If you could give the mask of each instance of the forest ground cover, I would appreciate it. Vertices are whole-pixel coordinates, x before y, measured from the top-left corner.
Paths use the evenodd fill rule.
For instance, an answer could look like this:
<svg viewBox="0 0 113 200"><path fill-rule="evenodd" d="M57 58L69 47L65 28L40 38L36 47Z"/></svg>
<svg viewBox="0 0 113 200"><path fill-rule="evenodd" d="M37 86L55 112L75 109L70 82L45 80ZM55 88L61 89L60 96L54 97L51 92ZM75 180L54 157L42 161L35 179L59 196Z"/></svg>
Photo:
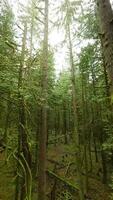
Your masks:
<svg viewBox="0 0 113 200"><path fill-rule="evenodd" d="M53 171L55 163L59 166L57 170L54 172L61 178L62 178L72 185L76 185L76 176L75 163L68 169L68 173L67 175L65 174L67 170L68 164L73 162L74 158L73 153L70 157L68 150L70 148L66 145L62 145L62 143L60 146L58 145L54 147L54 145L50 147L49 146L48 155L48 167L47 165L48 170ZM5 159L5 152L1 153L0 154L0 200L11 200L14 198L15 188L15 170L14 160L11 158L6 164ZM108 200L112 199L110 197L112 192L110 188L102 183L100 179L102 178L97 176L98 168L99 168L98 164L94 162L95 168L93 168L93 172L89 173L89 190L87 195L87 199L90 200ZM35 182L34 180L33 185L34 188L32 194L33 200L37 199L37 179L39 178L35 178ZM47 192L48 194L52 190L53 184L54 181L49 178L48 181L48 185ZM57 193L61 195L63 194L61 194L63 190L62 186L59 185L57 188ZM83 174L83 178L84 180L84 176Z"/></svg>

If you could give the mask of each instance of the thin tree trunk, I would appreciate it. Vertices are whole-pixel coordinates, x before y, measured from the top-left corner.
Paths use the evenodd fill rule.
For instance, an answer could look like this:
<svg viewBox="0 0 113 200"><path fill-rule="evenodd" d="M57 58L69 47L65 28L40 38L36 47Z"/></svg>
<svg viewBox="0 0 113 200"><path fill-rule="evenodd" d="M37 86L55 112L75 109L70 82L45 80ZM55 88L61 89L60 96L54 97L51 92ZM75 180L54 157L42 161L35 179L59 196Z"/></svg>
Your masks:
<svg viewBox="0 0 113 200"><path fill-rule="evenodd" d="M67 118L66 113L66 102L64 102L63 107L63 129L64 139L64 143L67 144L68 144L67 131L67 125L66 116Z"/></svg>
<svg viewBox="0 0 113 200"><path fill-rule="evenodd" d="M98 102L94 101L94 105L92 107L92 111L93 125L96 125L96 122L95 122L98 116L99 115L96 116L97 113L98 115L98 110L97 103ZM97 146L95 132L95 127L92 128L93 136L94 147L95 153L95 157L97 163L98 161L98 157ZM98 96L96 95L95 82L95 73L93 67L94 66L91 66L92 84L93 87L92 88L94 97ZM96 110L96 114L95 112Z"/></svg>
<svg viewBox="0 0 113 200"><path fill-rule="evenodd" d="M70 27L68 23L68 35L69 43L70 59L71 74L72 88L72 96L73 100L72 98L73 104L73 112L74 128L74 135L73 133L75 145L76 151L76 160L77 172L78 182L79 190L79 194L80 200L84 200L84 196L83 183L81 172L81 164L80 166L81 161L80 148L79 141L78 124L77 107L76 91L75 76L75 71L73 58L72 45L71 40Z"/></svg>
<svg viewBox="0 0 113 200"><path fill-rule="evenodd" d="M96 139L94 133L93 134L93 138L94 146L95 158L96 163L98 163L98 152L97 148Z"/></svg>
<svg viewBox="0 0 113 200"><path fill-rule="evenodd" d="M87 145L86 132L87 134L86 126L87 120L86 111L87 107L86 109L85 96L84 86L84 82L83 69L82 72L82 78L81 76L82 80L82 103L83 117L83 125L82 132L83 138L84 152L84 161L85 167L84 165L85 169L85 194L87 194L88 190L88 166L87 151Z"/></svg>
<svg viewBox="0 0 113 200"><path fill-rule="evenodd" d="M92 128L90 128L89 133L89 138L88 145L89 153L90 167L90 172L92 172L93 166L92 156L91 149L91 139L92 133L91 135L92 131Z"/></svg>
<svg viewBox="0 0 113 200"><path fill-rule="evenodd" d="M36 140L35 153L35 170L36 170L35 174L36 178L38 175L38 154L39 150L38 152L39 148L39 135L41 130L39 129L41 129L40 118L41 114L41 110L39 109L37 109L37 121L38 121L36 129Z"/></svg>
<svg viewBox="0 0 113 200"><path fill-rule="evenodd" d="M42 108L41 112L42 112L41 116L41 120L42 124L40 133L39 138L39 169L38 186L38 199L41 200L46 200L46 151L47 133L47 84L48 60L48 0L45 0L45 13L44 30L44 35L43 50L42 67L42 95L43 101Z"/></svg>
<svg viewBox="0 0 113 200"><path fill-rule="evenodd" d="M4 140L6 146L7 144L7 134L9 122L9 117L11 109L11 104L10 97L10 93L8 96L7 106L7 110L5 123L4 136Z"/></svg>
<svg viewBox="0 0 113 200"><path fill-rule="evenodd" d="M26 38L27 32L27 24L28 23L24 22L24 30L22 42L22 48L20 65L19 70L18 88L19 106L19 121L18 132L19 130L18 139L18 159L20 159L20 154L22 150L25 159L30 169L31 167L31 155L29 147L27 138L26 125L25 105L24 100L23 93L22 95L21 91L23 87L23 70L25 55ZM26 191L25 178L23 174L23 180L20 184L20 180L18 176L17 181L17 182L15 198L17 200L24 200L27 195ZM17 171L21 170L20 169L19 163L17 160ZM21 191L19 191L20 187L21 187ZM19 188L19 189L17 188L18 186ZM21 183L21 186L20 185Z"/></svg>

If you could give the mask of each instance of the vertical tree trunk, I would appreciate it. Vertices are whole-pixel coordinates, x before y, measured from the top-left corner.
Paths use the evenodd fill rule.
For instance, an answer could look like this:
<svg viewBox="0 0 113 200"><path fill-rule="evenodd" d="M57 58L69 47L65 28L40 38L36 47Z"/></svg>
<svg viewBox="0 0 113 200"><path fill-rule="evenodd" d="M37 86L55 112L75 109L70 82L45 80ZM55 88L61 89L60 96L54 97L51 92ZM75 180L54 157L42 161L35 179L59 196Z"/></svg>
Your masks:
<svg viewBox="0 0 113 200"><path fill-rule="evenodd" d="M109 78L110 86L110 93L112 98L113 92L113 11L111 7L110 0L96 0L98 8L98 12L100 23L100 27L102 43L103 52L105 60L105 63Z"/></svg>
<svg viewBox="0 0 113 200"><path fill-rule="evenodd" d="M57 115L57 130L58 134L56 135L60 135L60 109L58 105L58 107L57 110L58 108ZM57 141L56 140L56 142L57 142Z"/></svg>
<svg viewBox="0 0 113 200"><path fill-rule="evenodd" d="M8 148L8 132L9 124L9 120L11 109L10 95L9 93L9 96L7 104L7 111L5 125L4 136L5 150L5 161L7 164L7 160Z"/></svg>
<svg viewBox="0 0 113 200"><path fill-rule="evenodd" d="M8 97L7 105L7 109L6 113L7 111L6 116L5 124L4 135L4 141L6 148L6 156L7 154L7 140L8 134L7 136L9 125L9 119L11 108L10 94L9 92Z"/></svg>
<svg viewBox="0 0 113 200"><path fill-rule="evenodd" d="M92 172L93 166L92 156L91 149L91 143L92 131L92 127L90 127L89 133L89 137L88 146L89 154L90 168L90 172Z"/></svg>
<svg viewBox="0 0 113 200"><path fill-rule="evenodd" d="M19 106L19 124L18 128L19 132L18 137L18 159L20 159L20 156L21 152L22 152L25 159L30 169L31 167L31 155L29 147L27 138L26 125L25 105L24 99L22 91L23 85L23 71L25 55L26 40L27 30L27 24L25 21L24 25L24 29L22 43L22 48L20 64L19 70L18 87ZM19 185L20 183L19 176L17 180L16 193L15 199L23 200L26 198L27 194L26 191L25 178L23 175L23 181L21 182L21 186ZM19 162L17 165L17 170L19 170ZM18 190L21 188L21 191ZM20 194L20 198L19 196Z"/></svg>
<svg viewBox="0 0 113 200"><path fill-rule="evenodd" d="M102 164L103 172L102 182L105 184L107 183L107 165L106 160L107 162L106 155L103 149L101 151Z"/></svg>
<svg viewBox="0 0 113 200"><path fill-rule="evenodd" d="M35 14L34 10L35 12L35 5L36 7L35 3L36 5L36 0L32 0L31 5L31 22L30 27L31 25L30 30L30 59L32 57L33 45L33 40L34 26L34 21L35 17L34 12Z"/></svg>
<svg viewBox="0 0 113 200"><path fill-rule="evenodd" d="M57 143L57 135L59 134L58 131L58 120L57 122L58 118L58 112L56 107L54 113L55 113L54 116L54 133L55 139L54 144L56 147Z"/></svg>
<svg viewBox="0 0 113 200"><path fill-rule="evenodd" d="M64 143L67 144L68 144L67 131L67 119L66 106L66 102L64 102L63 107L63 129L64 139Z"/></svg>
<svg viewBox="0 0 113 200"><path fill-rule="evenodd" d="M76 151L76 160L77 174L78 180L79 192L79 196L80 200L84 200L84 196L83 183L81 172L81 164L80 166L81 160L80 150L79 141L78 124L77 107L76 91L75 76L75 71L73 58L72 45L71 39L70 28L69 23L68 26L68 36L69 44L70 60L71 73L72 89L72 94L73 100L72 98L73 104L73 113L74 129L74 139Z"/></svg>
<svg viewBox="0 0 113 200"><path fill-rule="evenodd" d="M83 123L82 134L83 138L84 152L84 161L85 175L85 194L87 194L88 190L88 165L87 150L87 140L86 135L87 131L86 128L87 120L86 109L87 111L85 100L85 91L84 86L85 88L84 84L84 80L83 71L82 69L82 75L81 80L82 78L81 82L82 80L82 103L83 117Z"/></svg>
<svg viewBox="0 0 113 200"><path fill-rule="evenodd" d="M34 22L35 18L35 14L36 0L32 0L31 3L31 15L30 30L30 48L29 57L28 70L27 71L29 80L29 84L30 84L31 72L31 65L32 61L33 47L33 40L34 26L35 20Z"/></svg>
<svg viewBox="0 0 113 200"><path fill-rule="evenodd" d="M18 88L19 98L19 133L22 147L22 151L27 162L28 162L30 168L31 166L31 155L28 143L28 139L26 127L26 117L25 106L24 97L21 90L22 90L23 86L23 71L25 56L26 41L27 31L27 24L28 23L24 22L24 30L22 44L22 45L21 62L19 72Z"/></svg>
<svg viewBox="0 0 113 200"><path fill-rule="evenodd" d="M35 149L35 171L36 169L35 174L36 178L38 175L38 157L39 143L39 136L41 129L40 131L41 127L40 120L41 112L41 111L38 107L37 112L37 118L36 118L38 122L37 124L36 131L36 142L35 146L36 144Z"/></svg>
<svg viewBox="0 0 113 200"><path fill-rule="evenodd" d="M98 151L97 146L95 133L95 129L96 121L98 117L98 110L97 103L94 99L94 104L92 106L92 117L93 125L92 123L93 128L92 126L93 138L94 145L95 157L97 163L98 161ZM95 73L92 65L91 64L91 69L92 83L92 91L95 98L97 96L96 92L95 83Z"/></svg>
<svg viewBox="0 0 113 200"><path fill-rule="evenodd" d="M38 199L41 200L45 200L46 198L46 150L47 132L47 80L48 62L48 0L45 0L45 13L44 30L44 36L43 49L42 66L42 96L43 100L42 107L41 120L42 124L40 133L39 138L39 166L38 189Z"/></svg>

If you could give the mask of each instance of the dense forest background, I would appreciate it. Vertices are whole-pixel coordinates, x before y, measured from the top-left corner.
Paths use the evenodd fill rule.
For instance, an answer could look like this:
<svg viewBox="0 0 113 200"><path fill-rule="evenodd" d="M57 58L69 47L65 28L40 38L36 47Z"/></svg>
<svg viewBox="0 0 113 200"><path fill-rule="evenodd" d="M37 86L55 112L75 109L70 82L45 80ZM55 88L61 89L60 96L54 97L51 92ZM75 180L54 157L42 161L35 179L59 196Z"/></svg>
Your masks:
<svg viewBox="0 0 113 200"><path fill-rule="evenodd" d="M109 0L49 0L41 0L15 1L1 0L0 3L0 103L0 200L85 200L113 200L113 8L113 2ZM61 42L57 44L58 37L61 37ZM53 36L50 34L53 30ZM50 44L52 39L53 45ZM61 52L58 54L59 48Z"/></svg>

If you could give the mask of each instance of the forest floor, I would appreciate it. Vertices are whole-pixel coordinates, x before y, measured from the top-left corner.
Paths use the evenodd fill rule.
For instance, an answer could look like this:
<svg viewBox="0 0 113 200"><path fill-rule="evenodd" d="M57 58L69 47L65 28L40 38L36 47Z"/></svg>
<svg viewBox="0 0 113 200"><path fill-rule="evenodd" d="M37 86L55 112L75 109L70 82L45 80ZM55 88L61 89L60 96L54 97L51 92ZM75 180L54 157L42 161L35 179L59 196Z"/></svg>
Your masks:
<svg viewBox="0 0 113 200"><path fill-rule="evenodd" d="M6 164L4 160L5 155L3 154L5 153L0 153L0 200L10 200L14 199L14 189L15 189L14 170L13 172L14 167L11 162L9 162Z"/></svg>
<svg viewBox="0 0 113 200"><path fill-rule="evenodd" d="M64 178L69 182L74 185L76 178L76 173L74 168L70 164L70 168L66 166L69 166L69 165L67 164L72 162L72 159L70 155L69 154L68 149L64 148L64 146L60 147L59 146L57 147L53 147L49 148L48 153L48 169L52 171L54 170L54 164L56 163L52 163L53 160L57 162L57 164L62 163L63 167L55 172L58 176ZM4 158L4 153L0 153L0 200L12 200L14 199L15 185L15 176L13 162L10 161L6 164L5 165ZM109 188L103 184L99 178L94 175L94 177L92 176L91 178L89 175L89 185L88 198L92 200L110 200L110 197L111 193L110 188ZM35 195L33 195L33 200L35 200ZM68 172L67 174L67 170L68 168ZM68 154L66 153L67 151L68 153Z"/></svg>
<svg viewBox="0 0 113 200"><path fill-rule="evenodd" d="M61 164L65 166L60 169L61 170L57 170L57 174L61 177L65 178L67 181L73 185L75 185L76 175L76 165L74 161L73 147L71 147L64 145L59 145L55 147L51 147L48 151L48 159L49 157L48 168L51 169L52 169L52 162L50 165L50 161L54 160ZM110 200L111 194L112 193L109 187L103 184L101 180L102 178L102 174L100 174L100 176L97 175L99 167L100 167L99 164L94 161L93 162L93 170L89 174L88 183L89 181L89 190L87 196L89 197L85 199L92 200ZM85 176L83 176L83 179L85 179ZM69 166L70 164L70 168ZM54 170L54 167L53 168ZM76 184L77 186L77 183Z"/></svg>

